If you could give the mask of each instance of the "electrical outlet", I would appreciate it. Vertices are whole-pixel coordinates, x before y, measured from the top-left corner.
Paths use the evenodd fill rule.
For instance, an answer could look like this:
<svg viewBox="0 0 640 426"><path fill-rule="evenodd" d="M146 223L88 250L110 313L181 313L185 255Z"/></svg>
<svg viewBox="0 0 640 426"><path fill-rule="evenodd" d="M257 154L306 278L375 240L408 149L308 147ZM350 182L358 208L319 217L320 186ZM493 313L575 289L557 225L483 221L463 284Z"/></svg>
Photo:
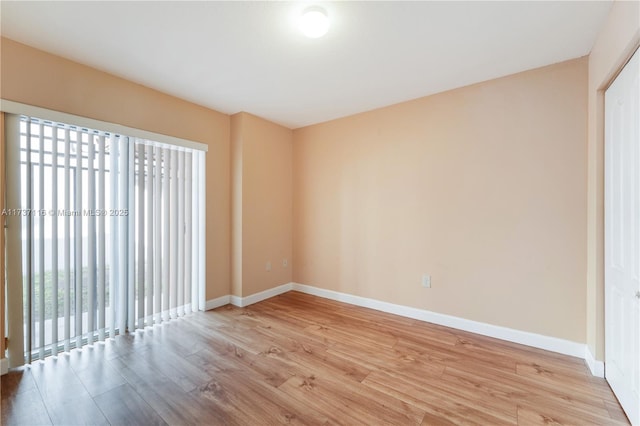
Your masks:
<svg viewBox="0 0 640 426"><path fill-rule="evenodd" d="M424 274L422 277L422 287L427 288L431 288L431 276L427 274Z"/></svg>
<svg viewBox="0 0 640 426"><path fill-rule="evenodd" d="M286 268L288 265L288 259L284 258L282 262L283 267Z"/></svg>
<svg viewBox="0 0 640 426"><path fill-rule="evenodd" d="M271 261L267 261L265 267L266 271L269 272L271 271L272 267Z"/></svg>

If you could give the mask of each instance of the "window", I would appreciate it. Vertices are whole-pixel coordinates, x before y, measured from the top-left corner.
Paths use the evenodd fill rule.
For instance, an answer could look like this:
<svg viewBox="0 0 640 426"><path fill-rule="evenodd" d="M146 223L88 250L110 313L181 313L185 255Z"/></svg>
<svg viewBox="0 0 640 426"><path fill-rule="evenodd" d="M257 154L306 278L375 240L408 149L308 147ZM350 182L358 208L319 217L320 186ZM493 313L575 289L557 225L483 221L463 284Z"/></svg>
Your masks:
<svg viewBox="0 0 640 426"><path fill-rule="evenodd" d="M9 322L21 321L24 345L21 349L25 363L98 341L184 315L203 306L204 290L204 152L197 149L175 146L146 139L26 116L7 115L8 187L6 215L9 223L9 244L20 249L10 251L9 267L20 269L12 276L21 278L12 281L9 275L9 292L21 292L22 308L9 311ZM10 341L10 358L15 358L16 349L13 334Z"/></svg>

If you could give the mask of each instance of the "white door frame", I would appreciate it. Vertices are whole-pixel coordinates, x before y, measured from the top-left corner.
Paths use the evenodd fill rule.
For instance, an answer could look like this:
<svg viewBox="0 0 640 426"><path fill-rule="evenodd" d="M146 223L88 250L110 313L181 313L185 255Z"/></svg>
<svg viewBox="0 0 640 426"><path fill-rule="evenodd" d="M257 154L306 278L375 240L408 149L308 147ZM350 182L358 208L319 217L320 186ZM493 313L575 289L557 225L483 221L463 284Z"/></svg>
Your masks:
<svg viewBox="0 0 640 426"><path fill-rule="evenodd" d="M605 92L605 282L605 376L633 425L640 425L640 50L637 50Z"/></svg>

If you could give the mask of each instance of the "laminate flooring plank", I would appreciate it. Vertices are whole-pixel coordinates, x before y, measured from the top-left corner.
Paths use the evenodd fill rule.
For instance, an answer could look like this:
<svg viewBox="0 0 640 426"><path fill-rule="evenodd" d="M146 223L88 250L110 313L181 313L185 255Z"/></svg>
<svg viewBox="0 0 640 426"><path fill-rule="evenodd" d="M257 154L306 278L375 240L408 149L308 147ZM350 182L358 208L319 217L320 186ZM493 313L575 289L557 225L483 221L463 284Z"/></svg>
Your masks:
<svg viewBox="0 0 640 426"><path fill-rule="evenodd" d="M209 377L213 378L214 377L223 370L223 366L217 361L221 358L218 354L212 352L206 349L200 351L185 358L185 360L192 364L201 371Z"/></svg>
<svg viewBox="0 0 640 426"><path fill-rule="evenodd" d="M348 342L354 345L358 345L372 350L392 348L394 346L382 343L384 342L377 342L362 338L350 333L346 333L332 325L313 325L306 328L305 332L323 337L334 346L344 342Z"/></svg>
<svg viewBox="0 0 640 426"><path fill-rule="evenodd" d="M325 318L319 318L314 315L305 314L305 312L301 310L280 310L274 309L265 312L265 315L276 316L279 318L288 322L290 326L298 329L303 330L307 327L314 325L322 325L332 323L331 319Z"/></svg>
<svg viewBox="0 0 640 426"><path fill-rule="evenodd" d="M181 357L187 356L207 347L207 342L199 337L193 330L192 322L199 316L196 314L191 314L185 317L178 318L162 324L136 331L136 333L145 339L150 347L170 347L174 353Z"/></svg>
<svg viewBox="0 0 640 426"><path fill-rule="evenodd" d="M294 376L278 388L284 392L291 398L301 404L307 405L314 411L323 413L331 423L348 425L357 424L370 425L374 424L399 425L419 424L425 413L420 410L413 410L407 405L403 405L401 410L396 410L387 405L380 404L371 398L371 393L354 391L352 388L312 375L305 377ZM388 398L390 402L394 398Z"/></svg>
<svg viewBox="0 0 640 426"><path fill-rule="evenodd" d="M256 331L263 334L268 337L272 344L269 349L258 354L280 359L290 366L288 371L295 372L295 365L299 364L305 367L316 367L320 362L329 368L333 368L332 372L345 375L349 377L354 377L358 381L362 380L370 371L364 368L359 365L329 354L326 351L327 345L319 344L316 340L308 338L310 334L303 334L297 331L277 329L278 325L268 320L266 323L262 323L255 328Z"/></svg>
<svg viewBox="0 0 640 426"><path fill-rule="evenodd" d="M238 346L235 344L238 342L229 340L225 334L225 331L220 327L212 328L214 327L207 327L206 324L198 323L194 323L193 326L194 330L202 339L206 339L207 343L205 350L211 350L220 354L224 354L234 352ZM229 332L228 328L226 332Z"/></svg>
<svg viewBox="0 0 640 426"><path fill-rule="evenodd" d="M329 346L323 339L317 339L315 335L294 330L282 327L278 324L267 323L257 326L254 330L268 338L270 342L281 347L286 351L315 351L317 352L326 350Z"/></svg>
<svg viewBox="0 0 640 426"><path fill-rule="evenodd" d="M497 351L516 360L517 364L537 364L543 367L566 374L575 375L583 377L591 377L591 374L584 360L575 357L563 355L540 349L519 345L509 342L484 336L478 336L474 339L481 341L484 346L491 350Z"/></svg>
<svg viewBox="0 0 640 426"><path fill-rule="evenodd" d="M71 399L67 399L64 403L49 403L45 402L46 407L51 419L52 423L58 425L107 425L109 424L101 409L96 404L92 398L83 395L79 397Z"/></svg>
<svg viewBox="0 0 640 426"><path fill-rule="evenodd" d="M426 387L439 394L449 397L453 396L460 403L493 415L503 420L511 421L516 419L516 405L515 398L507 398L488 383L478 380L471 380L460 383L459 381L453 382L449 380L445 370L442 376L436 379L431 380L422 387ZM524 390L514 395L519 396L528 394Z"/></svg>
<svg viewBox="0 0 640 426"><path fill-rule="evenodd" d="M129 384L125 384L97 396L95 401L107 418L110 424L115 425L143 425L148 426L163 425L167 424L158 414L155 410L148 405Z"/></svg>
<svg viewBox="0 0 640 426"><path fill-rule="evenodd" d="M520 345L489 337L474 334L427 323L413 325L413 332L401 334L398 345L410 348L420 352L425 340L429 343L428 347L432 350L437 348L451 354L462 354L476 358L480 362L493 363L494 368L503 364L508 369L515 368L514 363L537 363L548 368L565 371L576 375L591 376L583 360L535 348ZM484 356L488 353L497 355L491 362L491 357Z"/></svg>
<svg viewBox="0 0 640 426"><path fill-rule="evenodd" d="M257 354L265 350L265 347L268 347L270 342L258 333L251 329L245 330L241 333L238 333L232 328L225 326L216 330L216 333L222 336L227 341L249 353Z"/></svg>
<svg viewBox="0 0 640 426"><path fill-rule="evenodd" d="M72 363L66 353L59 357L36 362L30 367L37 387L43 402L51 419L54 424L106 424L106 420L101 411L96 405L84 385L71 367Z"/></svg>
<svg viewBox="0 0 640 426"><path fill-rule="evenodd" d="M127 355L142 350L149 344L144 342L144 338L136 338L135 334L126 334L124 335L119 335L112 339L107 338L104 342L95 342L80 349L73 349L67 353L59 353L58 357L67 357L70 365L75 371L82 370L95 364L113 359L123 355Z"/></svg>
<svg viewBox="0 0 640 426"><path fill-rule="evenodd" d="M483 365L489 368L515 372L517 363L516 360L497 351L491 351L490 348L483 348L478 345L474 345L467 340L457 338L454 344L450 344L450 342L440 342L436 339L426 338L422 341L418 340L413 341L403 336L399 338L395 347L399 349L410 349L416 352L429 355L434 359L453 360L458 359L471 360L479 365Z"/></svg>
<svg viewBox="0 0 640 426"><path fill-rule="evenodd" d="M548 362L557 367L565 365L573 370L579 368L583 373L587 372L584 361L581 359L527 346L521 345L503 340L437 325L418 321L413 326L413 328L437 340L437 335L444 334L450 339L467 341L478 347L486 347L503 355L516 360L521 363L534 362Z"/></svg>
<svg viewBox="0 0 640 426"><path fill-rule="evenodd" d="M284 363L280 360L274 359L270 360L265 357L266 353L282 351L279 348L267 339L262 341L261 345L254 347L250 352L244 348L237 346L230 341L238 342L232 337L227 338L228 330L220 330L220 335L216 330L215 335L215 344L211 346L211 350L202 350L193 356L186 358L198 365L225 371L243 368L253 372L273 386L277 386L286 380L298 370L297 366ZM254 353L258 347L264 349L262 352Z"/></svg>
<svg viewBox="0 0 640 426"><path fill-rule="evenodd" d="M589 410L574 406L569 406L561 402L554 399L533 400L535 401L526 400L517 402L518 408L540 413L554 418L558 417L564 419L570 419L573 424L581 425L582 424L617 425L621 426L629 424L625 421L620 421L613 418L607 413L603 414L594 410Z"/></svg>
<svg viewBox="0 0 640 426"><path fill-rule="evenodd" d="M362 340L370 344L391 348L397 343L397 337L391 333L381 328L376 329L367 325L356 322L352 324L346 323L339 323L328 325L327 327L340 333L349 340L355 339Z"/></svg>
<svg viewBox="0 0 640 426"><path fill-rule="evenodd" d="M588 389L588 393L613 402L615 401L614 397L608 386L596 384L584 377L573 376L555 372L546 368L541 367L537 365L521 364L517 364L517 374L524 376L535 377L537 382L548 383L562 383L563 388L574 392L583 393Z"/></svg>
<svg viewBox="0 0 640 426"><path fill-rule="evenodd" d="M437 377L426 378L428 377L410 378L410 376L398 374L395 370L384 372L385 376L392 384L394 379L399 382L401 386L409 382L416 384L420 389L427 389L431 392L442 395L447 398L452 398L461 404L468 406L493 415L498 418L509 421L515 420L516 412L516 401L508 398L502 398L501 394L495 391L487 385L477 380L464 383L453 383L448 380L445 373ZM376 376L375 374L371 376L372 381ZM526 390L521 392L526 395Z"/></svg>
<svg viewBox="0 0 640 426"><path fill-rule="evenodd" d="M30 366L21 368L22 375L30 376L35 386L26 392L8 394L9 398L16 398L20 400L10 402L6 411L13 413L27 411L24 404L23 395L28 395L33 413L27 414L28 418L36 418L43 423L52 422L56 424L105 424L106 420L81 382L76 375L71 366L68 356L66 354L56 358L50 358L44 361L38 361ZM18 418L15 424L27 424L32 420ZM43 406L46 417L42 412ZM10 420L7 424L14 424Z"/></svg>
<svg viewBox="0 0 640 426"><path fill-rule="evenodd" d="M305 298L305 294L302 298L289 298L285 301L287 308L284 312L297 319L300 318L308 317L316 323L323 324L356 323L354 322L366 323L370 323L372 316L364 317L356 314L359 312L366 312L357 307L331 301L327 306L322 298L314 297L310 299ZM376 319L379 324L383 324L385 319L383 316ZM271 311L280 313L281 309L276 305ZM295 292L291 292L280 296L287 296ZM382 315L387 315L383 312L376 312ZM309 312L312 315L304 315Z"/></svg>
<svg viewBox="0 0 640 426"><path fill-rule="evenodd" d="M609 414L611 418L619 422L629 424L629 420L618 402L613 403L605 400L605 405Z"/></svg>
<svg viewBox="0 0 640 426"><path fill-rule="evenodd" d="M3 397L1 401L1 412L0 419L2 425L32 425L36 426L43 425L51 425L52 421L37 388L34 387L9 397Z"/></svg>
<svg viewBox="0 0 640 426"><path fill-rule="evenodd" d="M327 350L327 353L355 364L359 365L363 368L373 371L384 371L407 375L413 377L417 374L422 377L438 377L444 370L444 365L436 362L424 362L402 352L397 351L393 349L380 350L343 343L340 343L333 347Z"/></svg>
<svg viewBox="0 0 640 426"><path fill-rule="evenodd" d="M558 386L549 386L532 379L511 373L489 373L473 365L467 365L466 368L458 368L447 366L441 379L452 382L456 386L476 389L479 394L485 393L509 401L514 401L518 403L527 401L533 403L545 404L555 401L567 407L572 406L579 410L585 410L604 415L607 413L604 401L597 396L568 391Z"/></svg>
<svg viewBox="0 0 640 426"><path fill-rule="evenodd" d="M154 369L140 360L133 362L119 359L111 361L112 366L117 369L135 391L165 422L171 425L225 424L234 424L233 419L227 416L220 408L209 402L194 397L178 388L175 383L160 371Z"/></svg>
<svg viewBox="0 0 640 426"><path fill-rule="evenodd" d="M63 404L81 398L92 398L71 367L71 363L69 357L65 354L58 357L47 358L43 361L36 361L30 367L31 372L37 387L44 402L49 407Z"/></svg>
<svg viewBox="0 0 640 426"><path fill-rule="evenodd" d="M332 319L327 323L340 322L347 322L350 324L361 324L381 330L386 331L401 329L403 334L409 332L408 328L414 324L426 324L419 321L380 311L357 307L349 304L321 298L295 291L292 291L278 296L287 298L282 300L288 308L292 306L297 307L296 312L301 315L310 317L316 312L322 312L326 317ZM444 337L441 332L440 339Z"/></svg>
<svg viewBox="0 0 640 426"><path fill-rule="evenodd" d="M252 306L252 315L256 320L253 324L254 327L269 327L281 329L290 334L301 333L303 329L310 325L319 325L322 323L314 318L313 313L307 312L306 317L302 311L299 317L293 318L286 315L291 312L289 309L274 309L262 306L269 301L269 300Z"/></svg>
<svg viewBox="0 0 640 426"><path fill-rule="evenodd" d="M399 337L394 349L401 352L406 353L419 358L425 361L432 362L437 362L446 364L450 362L456 362L464 359L464 355L445 349L431 345L427 342L415 342L409 341L402 337ZM515 372L515 365L512 365L506 369ZM498 368L500 367L492 364L487 367L494 368Z"/></svg>
<svg viewBox="0 0 640 426"><path fill-rule="evenodd" d="M324 370L326 374L330 374L337 377L341 377L360 382L372 371L364 367L360 364L334 355L329 353L325 350L317 351L308 349L306 350L296 351L287 353L287 356L295 362L309 369L320 369Z"/></svg>
<svg viewBox="0 0 640 426"><path fill-rule="evenodd" d="M585 415L584 413L576 413L569 410L564 410L560 407L540 406L535 407L518 405L518 425L595 425L599 426L606 425L625 425L629 423L622 422L612 419L608 419L604 420L596 416Z"/></svg>
<svg viewBox="0 0 640 426"><path fill-rule="evenodd" d="M401 400L422 410L436 418L442 417L457 424L466 425L516 425L516 405L513 406L513 414L505 416L501 411L492 412L472 401L468 401L456 394L447 394L431 387L416 386L412 382L390 376L381 372L373 372L362 382L367 386Z"/></svg>
<svg viewBox="0 0 640 426"><path fill-rule="evenodd" d="M437 415L430 413L426 413L421 423L421 426L455 426L459 424L443 416Z"/></svg>
<svg viewBox="0 0 640 426"><path fill-rule="evenodd" d="M126 382L124 378L104 360L99 362L97 361L83 369L79 370L74 370L78 378L87 390L89 394L93 397L110 390L123 384Z"/></svg>
<svg viewBox="0 0 640 426"><path fill-rule="evenodd" d="M277 346L297 347L299 345L298 341L301 340L309 345L317 343L307 336L296 334L292 334L290 329L287 328L260 314L260 318L255 320L250 328L244 330L239 335L233 326L223 326L214 331L226 341L231 342L236 346L240 347L249 352L256 354L264 352L274 345ZM271 329L278 330L271 333Z"/></svg>
<svg viewBox="0 0 640 426"><path fill-rule="evenodd" d="M518 426L535 426L539 425L552 426L573 426L577 424L575 420L569 416L560 414L553 414L541 412L543 410L532 410L525 407L518 407ZM590 425L593 426L601 426L594 423L584 424L586 426Z"/></svg>
<svg viewBox="0 0 640 426"><path fill-rule="evenodd" d="M7 374L0 376L0 394L2 399L3 399L15 396L23 392L29 391L37 388L29 366L24 366L10 370Z"/></svg>
<svg viewBox="0 0 640 426"><path fill-rule="evenodd" d="M288 367L277 360L269 359L263 356L252 354L236 347L236 351L220 356L214 353L204 350L195 355L198 359L197 363L207 362L216 368L221 372L231 374L236 373L249 372L254 376L254 380L261 381L267 383L273 387L277 387L299 371L291 371ZM212 379L218 376L215 374Z"/></svg>
<svg viewBox="0 0 640 426"><path fill-rule="evenodd" d="M532 399L532 395L555 399L569 405L578 405L594 407L594 409L602 409L605 405L600 393L590 386L579 387L571 386L565 387L563 381L545 381L539 380L534 376L522 375L515 373L489 369L467 361L460 361L447 363L447 372L452 375L464 377L473 377L489 381L495 386L499 386L511 390L506 392L517 392L511 394L515 401L519 400L518 392L524 390L528 391L524 395Z"/></svg>
<svg viewBox="0 0 640 426"><path fill-rule="evenodd" d="M159 388L154 388L148 385L143 385L135 390L148 405L167 423L171 425L230 425L237 424L235 417L231 416L215 404L208 400L194 397L192 393L178 392L173 392Z"/></svg>
<svg viewBox="0 0 640 426"><path fill-rule="evenodd" d="M263 313L264 321L254 329L257 331L272 336L276 339L291 339L307 345L325 348L333 344L330 340L316 334L308 332L307 328L310 326L320 326L320 324L315 322L311 323L303 328L291 326L291 323L282 320L277 314Z"/></svg>
<svg viewBox="0 0 640 426"><path fill-rule="evenodd" d="M253 312L249 311L248 308L239 308L229 305L214 310L205 312L207 326L212 327L211 318L215 321L214 328L226 327L230 327L238 331L249 330L257 323L253 317Z"/></svg>
<svg viewBox="0 0 640 426"><path fill-rule="evenodd" d="M302 323L315 324L331 324L343 321L345 321L345 319L339 316L336 312L332 312L320 309L320 305L314 308L313 303L309 303L309 301L300 302L292 301L290 306L282 313L293 321L297 321Z"/></svg>
<svg viewBox="0 0 640 426"><path fill-rule="evenodd" d="M184 358L177 355L168 350L147 350L139 355L133 354L120 358L130 365L137 365L144 364L150 368L165 375L181 390L187 392L192 390L211 379L210 375L200 369L195 365L189 362Z"/></svg>
<svg viewBox="0 0 640 426"><path fill-rule="evenodd" d="M260 425L283 424L320 425L324 423L325 419L307 407L294 404L286 395L276 388L264 384L264 382L254 380L250 375L240 371L232 374L228 373L221 373L208 383L191 392L191 395L209 400L234 419L237 424L246 425Z"/></svg>

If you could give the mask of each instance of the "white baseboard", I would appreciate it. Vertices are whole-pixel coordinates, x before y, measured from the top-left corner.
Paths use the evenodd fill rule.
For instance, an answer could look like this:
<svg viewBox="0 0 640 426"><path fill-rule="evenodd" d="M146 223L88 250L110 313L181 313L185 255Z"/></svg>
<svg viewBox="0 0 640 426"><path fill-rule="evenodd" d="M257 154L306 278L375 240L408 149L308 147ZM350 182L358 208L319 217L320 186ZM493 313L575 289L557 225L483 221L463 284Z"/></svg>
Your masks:
<svg viewBox="0 0 640 426"><path fill-rule="evenodd" d="M238 307L245 307L292 290L358 306L372 309L453 328L516 343L584 359L592 374L597 377L604 377L604 363L595 359L586 344L485 323L420 309L334 291L297 283L289 283L244 297L229 295L207 301L205 305L207 311L230 303Z"/></svg>
<svg viewBox="0 0 640 426"><path fill-rule="evenodd" d="M219 297L218 298L209 300L205 302L205 310L209 310L213 309L229 304L231 300L231 296L227 295Z"/></svg>
<svg viewBox="0 0 640 426"><path fill-rule="evenodd" d="M3 375L8 373L9 365L8 359L7 358L4 358L0 359L0 375Z"/></svg>
<svg viewBox="0 0 640 426"><path fill-rule="evenodd" d="M605 373L604 368L604 362L596 360L588 346L589 345L585 345L585 353L584 358L587 365L590 370L592 375L596 377L604 378Z"/></svg>
<svg viewBox="0 0 640 426"><path fill-rule="evenodd" d="M385 312L449 327L495 338L585 359L585 344L570 341L566 340L489 324L424 310L348 294L297 283L293 283L292 289L301 292L329 299Z"/></svg>
<svg viewBox="0 0 640 426"><path fill-rule="evenodd" d="M235 306L241 307L245 307L250 305L270 298L290 291L293 287L293 283L288 283L273 288L244 297L235 296L231 296L230 302Z"/></svg>
<svg viewBox="0 0 640 426"><path fill-rule="evenodd" d="M205 310L209 310L229 304L239 307L245 307L250 305L290 291L293 287L293 283L288 283L267 290L244 297L229 295L218 297L218 298L206 301L205 306Z"/></svg>

